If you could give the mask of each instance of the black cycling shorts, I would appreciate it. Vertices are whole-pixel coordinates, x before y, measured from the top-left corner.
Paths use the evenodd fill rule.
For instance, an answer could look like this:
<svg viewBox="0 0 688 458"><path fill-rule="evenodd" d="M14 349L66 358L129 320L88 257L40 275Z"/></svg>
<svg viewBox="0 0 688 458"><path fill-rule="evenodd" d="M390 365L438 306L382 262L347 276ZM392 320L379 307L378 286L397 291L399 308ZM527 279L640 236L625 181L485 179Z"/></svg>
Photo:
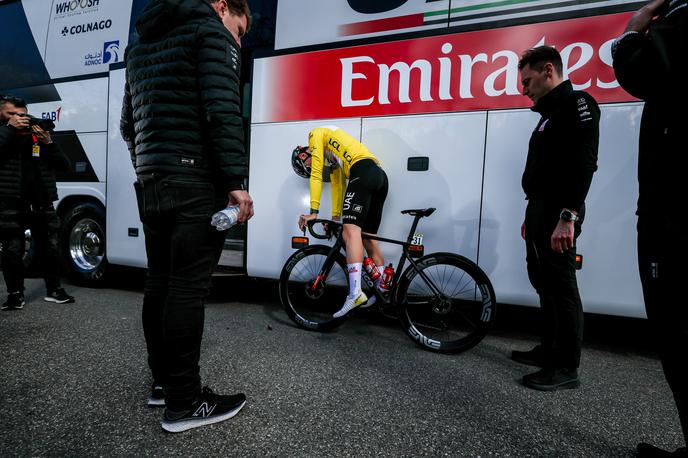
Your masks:
<svg viewBox="0 0 688 458"><path fill-rule="evenodd" d="M364 159L354 164L351 169L349 180L344 196L342 222L346 224L354 224L361 227L362 231L373 234L377 233L382 217L384 202L388 192L388 181L386 172L371 159Z"/></svg>

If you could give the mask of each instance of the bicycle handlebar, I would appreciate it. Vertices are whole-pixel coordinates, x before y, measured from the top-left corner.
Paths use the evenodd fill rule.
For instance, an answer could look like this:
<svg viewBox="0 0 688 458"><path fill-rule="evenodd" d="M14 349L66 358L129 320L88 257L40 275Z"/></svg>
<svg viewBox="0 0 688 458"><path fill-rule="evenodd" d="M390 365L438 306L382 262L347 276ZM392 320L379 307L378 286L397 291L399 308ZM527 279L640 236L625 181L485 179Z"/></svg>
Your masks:
<svg viewBox="0 0 688 458"><path fill-rule="evenodd" d="M331 220L323 219L316 219L307 222L307 227L309 232L314 238L319 239L330 239L333 235L337 234L342 225L342 224ZM319 234L314 231L313 226L317 224L322 224L325 231L325 234Z"/></svg>

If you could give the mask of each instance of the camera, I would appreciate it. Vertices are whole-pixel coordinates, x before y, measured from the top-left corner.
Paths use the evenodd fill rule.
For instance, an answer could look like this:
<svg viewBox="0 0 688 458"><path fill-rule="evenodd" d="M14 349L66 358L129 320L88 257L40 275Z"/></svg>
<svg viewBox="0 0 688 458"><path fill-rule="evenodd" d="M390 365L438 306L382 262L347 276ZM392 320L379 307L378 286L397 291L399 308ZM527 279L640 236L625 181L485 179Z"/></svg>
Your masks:
<svg viewBox="0 0 688 458"><path fill-rule="evenodd" d="M29 114L22 114L23 117L29 118L29 123L30 127L35 125L46 131L54 130L55 124L51 120L47 119L38 118Z"/></svg>

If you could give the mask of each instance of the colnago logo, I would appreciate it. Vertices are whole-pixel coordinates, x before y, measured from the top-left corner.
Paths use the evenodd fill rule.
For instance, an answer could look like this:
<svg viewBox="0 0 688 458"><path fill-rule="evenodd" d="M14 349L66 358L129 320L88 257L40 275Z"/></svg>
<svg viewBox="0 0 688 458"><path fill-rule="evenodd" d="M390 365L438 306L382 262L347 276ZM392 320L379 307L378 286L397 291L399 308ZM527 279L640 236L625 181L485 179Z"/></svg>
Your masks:
<svg viewBox="0 0 688 458"><path fill-rule="evenodd" d="M75 35L94 31L105 30L111 28L112 24L112 19L106 19L108 20L95 21L91 23L81 24L72 26L68 28L66 25L61 32L62 36L71 35Z"/></svg>
<svg viewBox="0 0 688 458"><path fill-rule="evenodd" d="M78 11L96 7L99 6L100 0L72 0L68 1L62 1L55 4L55 15L64 15Z"/></svg>

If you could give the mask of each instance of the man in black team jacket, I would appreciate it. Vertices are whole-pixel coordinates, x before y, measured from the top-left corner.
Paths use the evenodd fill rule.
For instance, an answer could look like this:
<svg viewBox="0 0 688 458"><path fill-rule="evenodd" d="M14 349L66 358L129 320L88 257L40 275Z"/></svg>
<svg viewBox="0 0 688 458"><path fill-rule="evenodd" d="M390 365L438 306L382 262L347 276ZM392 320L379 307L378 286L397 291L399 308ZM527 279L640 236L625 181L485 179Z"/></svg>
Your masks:
<svg viewBox="0 0 688 458"><path fill-rule="evenodd" d="M74 303L74 298L66 293L60 284L59 271L59 236L60 222L52 203L58 199L55 177L55 170L69 170L69 162L53 142L49 132L44 130L29 119L25 100L16 97L0 97L0 241L3 245L2 262L3 273L8 290L8 299L2 306L3 310L21 310L25 304L24 293L24 271L25 229L30 227L35 244L35 252L40 258L47 294L44 301L60 303Z"/></svg>
<svg viewBox="0 0 688 458"><path fill-rule="evenodd" d="M640 128L639 153L638 247L639 267L647 315L652 326L654 339L658 346L664 373L674 396L685 441L688 442L688 299L686 295L685 283L688 278L688 214L684 209L686 202L686 172L688 168L688 94L686 87L688 67L688 0L656 1L650 3L636 13L629 22L626 31L613 45L613 64L618 81L624 89L645 102ZM670 453L648 444L640 443L638 447L639 456L688 456L685 447Z"/></svg>
<svg viewBox="0 0 688 458"><path fill-rule="evenodd" d="M516 361L542 367L540 371L524 376L523 383L528 387L541 390L552 390L577 387L579 383L577 370L580 362L583 319L583 312L575 274L575 241L580 233L585 211L584 202L597 166L600 109L594 99L588 93L573 90L571 82L562 80L562 61L558 52L552 47L543 46L526 51L519 62L524 94L534 102L532 110L540 114L541 118L531 136L522 185L528 201L524 223L521 230L527 249L527 267L530 280L539 295L542 319L541 344L529 351L514 351L511 356Z"/></svg>
<svg viewBox="0 0 688 458"><path fill-rule="evenodd" d="M225 420L235 415L245 404L245 394L225 396L215 394L207 387L201 388L199 362L204 320L204 300L209 291L211 274L220 256L226 232L218 232L210 224L212 214L230 204L240 205L239 222L247 221L253 214L252 200L244 187L247 170L240 106L240 38L248 30L250 15L246 0L152 0L143 11L136 25L140 38L129 45L125 56L127 71L121 126L122 136L128 143L137 176L135 186L141 219L144 227L148 265L142 317L153 383L149 406L166 405L162 426L167 432L177 432Z"/></svg>

